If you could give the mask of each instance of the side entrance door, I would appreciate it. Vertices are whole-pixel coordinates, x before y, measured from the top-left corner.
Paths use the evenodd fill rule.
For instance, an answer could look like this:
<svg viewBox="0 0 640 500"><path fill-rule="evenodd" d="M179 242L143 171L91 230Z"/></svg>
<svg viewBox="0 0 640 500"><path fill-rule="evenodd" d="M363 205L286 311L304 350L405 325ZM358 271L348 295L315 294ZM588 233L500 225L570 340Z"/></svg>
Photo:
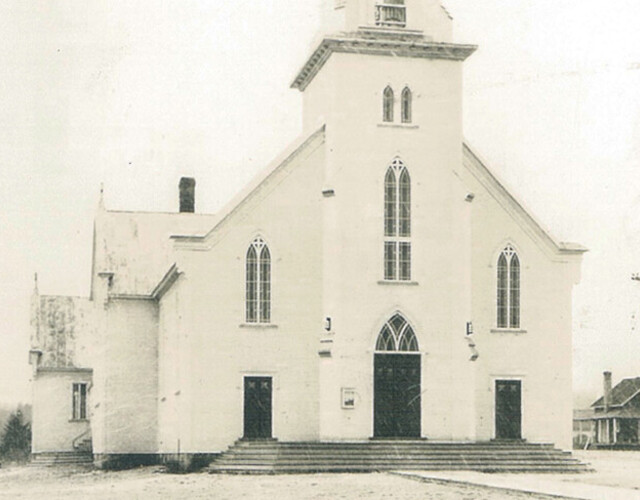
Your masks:
<svg viewBox="0 0 640 500"><path fill-rule="evenodd" d="M263 439L272 437L272 377L244 377L244 439Z"/></svg>
<svg viewBox="0 0 640 500"><path fill-rule="evenodd" d="M387 438L395 437L402 438L415 438L420 437L421 396L420 383L420 355L406 354L375 354L374 363L374 437Z"/></svg>
<svg viewBox="0 0 640 500"><path fill-rule="evenodd" d="M521 423L522 419L521 412L521 381L517 380L495 380L495 411L496 439L521 439Z"/></svg>

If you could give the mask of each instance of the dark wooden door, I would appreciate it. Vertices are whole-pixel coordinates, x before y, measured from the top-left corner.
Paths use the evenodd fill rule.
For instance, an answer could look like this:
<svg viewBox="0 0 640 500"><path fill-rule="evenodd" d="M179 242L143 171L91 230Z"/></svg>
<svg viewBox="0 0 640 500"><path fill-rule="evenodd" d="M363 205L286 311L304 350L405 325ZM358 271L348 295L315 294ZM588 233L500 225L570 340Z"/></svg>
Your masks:
<svg viewBox="0 0 640 500"><path fill-rule="evenodd" d="M495 385L495 407L496 429L496 439L521 439L521 381L515 380L496 380Z"/></svg>
<svg viewBox="0 0 640 500"><path fill-rule="evenodd" d="M420 437L421 397L420 383L421 383L420 367L421 360L419 355L381 354L376 354L374 358L374 437L386 438L393 437Z"/></svg>
<svg viewBox="0 0 640 500"><path fill-rule="evenodd" d="M245 377L244 382L244 439L252 439L271 438L272 434L272 377Z"/></svg>

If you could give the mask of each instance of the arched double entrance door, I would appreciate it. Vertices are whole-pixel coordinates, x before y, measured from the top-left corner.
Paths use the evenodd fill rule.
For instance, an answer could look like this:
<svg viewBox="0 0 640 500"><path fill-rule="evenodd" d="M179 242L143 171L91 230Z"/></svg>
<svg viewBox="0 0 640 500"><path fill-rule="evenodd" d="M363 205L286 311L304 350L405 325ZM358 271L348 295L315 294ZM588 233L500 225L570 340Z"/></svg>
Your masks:
<svg viewBox="0 0 640 500"><path fill-rule="evenodd" d="M383 438L406 438L421 437L421 358L418 351L418 344L414 331L402 315L396 313L383 327L377 339L374 357L374 437Z"/></svg>

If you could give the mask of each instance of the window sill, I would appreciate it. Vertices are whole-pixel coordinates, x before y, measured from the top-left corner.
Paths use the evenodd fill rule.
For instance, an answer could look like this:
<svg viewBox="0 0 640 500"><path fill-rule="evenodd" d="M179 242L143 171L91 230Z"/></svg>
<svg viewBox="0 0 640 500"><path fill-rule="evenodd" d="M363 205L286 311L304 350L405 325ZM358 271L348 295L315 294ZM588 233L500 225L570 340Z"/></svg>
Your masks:
<svg viewBox="0 0 640 500"><path fill-rule="evenodd" d="M518 334L526 334L527 330L522 329L506 328L495 328L490 330L491 333L499 333Z"/></svg>
<svg viewBox="0 0 640 500"><path fill-rule="evenodd" d="M420 284L416 281L412 281L394 280L382 280L378 281L379 286L380 285L401 286L417 286Z"/></svg>
<svg viewBox="0 0 640 500"><path fill-rule="evenodd" d="M419 129L419 125L411 123L398 123L388 122L384 122L382 123L378 123L377 127L382 128L388 128L409 129Z"/></svg>
<svg viewBox="0 0 640 500"><path fill-rule="evenodd" d="M275 324L271 323L242 323L238 326L241 328L256 329L276 329L279 327Z"/></svg>
<svg viewBox="0 0 640 500"><path fill-rule="evenodd" d="M89 421L89 419L69 419L69 422L72 423L88 423Z"/></svg>

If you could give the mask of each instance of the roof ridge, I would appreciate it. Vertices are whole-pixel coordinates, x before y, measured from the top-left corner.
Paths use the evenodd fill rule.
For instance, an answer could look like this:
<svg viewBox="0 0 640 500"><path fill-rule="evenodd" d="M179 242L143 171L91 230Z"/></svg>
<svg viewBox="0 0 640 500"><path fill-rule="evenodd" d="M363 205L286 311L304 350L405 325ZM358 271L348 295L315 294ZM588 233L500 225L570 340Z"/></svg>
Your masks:
<svg viewBox="0 0 640 500"><path fill-rule="evenodd" d="M321 134L324 134L327 125L323 124L319 128L301 135L295 140L282 152L255 175L250 182L222 207L218 214L218 218L209 230L203 235L194 235L174 234L170 237L176 240L188 240L192 239L201 240L205 240L222 224L234 213L236 209L248 199L255 192L276 172L281 168L287 165Z"/></svg>
<svg viewBox="0 0 640 500"><path fill-rule="evenodd" d="M539 238L551 244L556 251L561 253L580 254L589 251L584 246L574 243L570 243L557 240L552 234L549 229L536 218L531 210L519 199L513 194L514 190L491 170L487 165L488 164L475 150L468 140L463 139L463 159L462 166L469 169L469 163L474 164L484 178L489 182L493 184L496 190L504 196L509 204L513 207L513 211L528 225ZM472 172L470 173L482 184L484 184L483 180ZM464 161L465 156L470 161Z"/></svg>

